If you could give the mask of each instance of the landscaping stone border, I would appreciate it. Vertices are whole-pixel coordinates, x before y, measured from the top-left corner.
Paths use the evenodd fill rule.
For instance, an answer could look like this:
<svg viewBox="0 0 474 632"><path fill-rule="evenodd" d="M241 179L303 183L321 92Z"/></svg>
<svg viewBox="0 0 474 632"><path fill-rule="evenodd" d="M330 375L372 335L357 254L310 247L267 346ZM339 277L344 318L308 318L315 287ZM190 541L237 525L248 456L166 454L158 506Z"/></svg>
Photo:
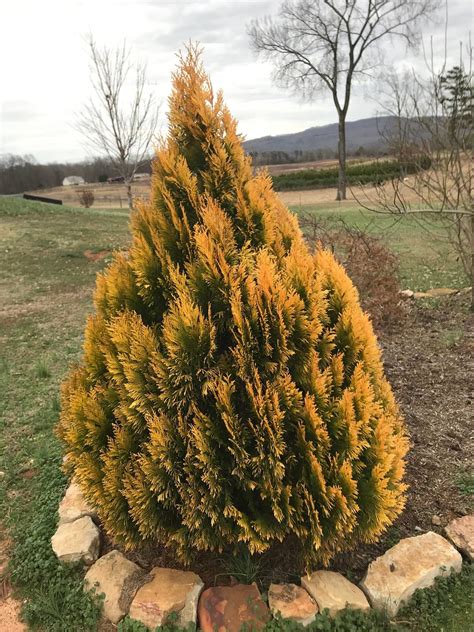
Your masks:
<svg viewBox="0 0 474 632"><path fill-rule="evenodd" d="M321 569L301 579L301 587L294 584L272 584L269 588L268 607L255 584L211 587L205 590L201 578L194 572L155 567L148 573L115 549L100 557L101 536L96 514L88 505L74 479L70 484L58 508L59 522L57 530L52 539L52 547L59 560L66 562L82 562L87 568L84 587L104 596L103 615L115 625L127 614L152 629L167 622L172 614L182 626L197 625L205 632L217 629L221 632L237 632L243 624L256 630L263 628L273 615L308 625L325 609L332 616L346 607L367 610L371 607L387 610L390 615L395 615L401 605L406 604L417 589L431 586L437 577L462 570L462 557L458 549L471 561L474 548L474 516L467 516L453 521L445 527L445 532L449 540L432 531L404 539L369 564L366 575L358 587L341 574Z"/></svg>

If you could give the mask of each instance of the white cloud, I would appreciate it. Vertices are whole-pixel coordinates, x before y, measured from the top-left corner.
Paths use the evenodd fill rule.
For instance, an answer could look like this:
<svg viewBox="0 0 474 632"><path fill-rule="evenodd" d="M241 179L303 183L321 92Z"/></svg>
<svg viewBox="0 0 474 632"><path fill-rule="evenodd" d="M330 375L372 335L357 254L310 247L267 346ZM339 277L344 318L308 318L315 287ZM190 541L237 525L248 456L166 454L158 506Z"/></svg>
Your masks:
<svg viewBox="0 0 474 632"><path fill-rule="evenodd" d="M245 27L251 18L274 12L279 3L274 0L198 0L169 2L161 0L15 0L3 4L0 25L0 53L2 61L0 73L0 153L32 153L41 161L81 159L85 153L80 137L72 128L75 114L90 95L87 54L84 38L90 32L100 44L115 45L126 39L137 57L147 62L151 84L165 108L170 86L170 74L176 62L176 53L188 39L199 40L205 47L204 59L215 87L223 89L229 107L240 123L240 130L248 137L299 131L307 127L335 122L335 115L331 100L325 96L312 103L303 103L272 84L270 66L255 59L249 48ZM450 59L456 60L459 39L465 38L472 19L470 4L464 0L449 0ZM378 106L366 96L374 88L360 87L354 93L349 114L350 119L364 118L375 112ZM422 54L407 54L400 45L387 48L386 61L395 65L414 65L422 67ZM434 33L436 48L442 50L444 28L442 22L423 33L426 43Z"/></svg>

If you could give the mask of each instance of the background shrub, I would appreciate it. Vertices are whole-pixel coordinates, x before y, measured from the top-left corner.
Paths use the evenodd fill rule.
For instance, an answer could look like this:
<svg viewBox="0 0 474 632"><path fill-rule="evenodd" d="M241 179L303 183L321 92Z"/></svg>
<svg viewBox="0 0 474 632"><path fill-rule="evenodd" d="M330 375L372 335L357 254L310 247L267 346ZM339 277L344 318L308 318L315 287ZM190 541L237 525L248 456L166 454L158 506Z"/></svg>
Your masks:
<svg viewBox="0 0 474 632"><path fill-rule="evenodd" d="M313 213L307 213L300 216L300 222L311 250L321 247L329 249L344 266L358 290L362 306L370 314L372 321L377 329L398 324L402 321L404 314L402 303L400 299L399 268L399 258L384 242L382 238L350 225L340 219L336 222L326 220Z"/></svg>
<svg viewBox="0 0 474 632"><path fill-rule="evenodd" d="M82 206L86 208L90 208L94 204L95 198L94 191L91 189L82 189L78 194L79 202Z"/></svg>

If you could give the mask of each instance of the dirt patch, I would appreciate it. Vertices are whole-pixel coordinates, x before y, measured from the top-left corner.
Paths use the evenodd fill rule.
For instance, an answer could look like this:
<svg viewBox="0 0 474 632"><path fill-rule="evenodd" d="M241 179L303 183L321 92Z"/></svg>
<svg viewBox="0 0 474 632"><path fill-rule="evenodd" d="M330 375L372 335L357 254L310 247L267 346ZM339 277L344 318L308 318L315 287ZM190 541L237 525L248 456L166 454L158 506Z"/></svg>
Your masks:
<svg viewBox="0 0 474 632"><path fill-rule="evenodd" d="M86 250L85 252L84 250L84 256L90 261L94 262L99 261L104 259L111 254L111 250L104 250L96 252L90 250Z"/></svg>
<svg viewBox="0 0 474 632"><path fill-rule="evenodd" d="M38 472L38 470L33 468L29 468L21 472L22 479L23 478L27 480L30 480L36 476Z"/></svg>
<svg viewBox="0 0 474 632"><path fill-rule="evenodd" d="M19 619L21 604L9 596L8 598L4 600L0 600L0 615L1 629L7 632L26 632L27 628Z"/></svg>
<svg viewBox="0 0 474 632"><path fill-rule="evenodd" d="M20 603L11 596L11 586L7 571L8 561L8 556L11 545L10 540L0 534L0 630L7 632L24 632L27 628L20 620L20 613L21 607Z"/></svg>

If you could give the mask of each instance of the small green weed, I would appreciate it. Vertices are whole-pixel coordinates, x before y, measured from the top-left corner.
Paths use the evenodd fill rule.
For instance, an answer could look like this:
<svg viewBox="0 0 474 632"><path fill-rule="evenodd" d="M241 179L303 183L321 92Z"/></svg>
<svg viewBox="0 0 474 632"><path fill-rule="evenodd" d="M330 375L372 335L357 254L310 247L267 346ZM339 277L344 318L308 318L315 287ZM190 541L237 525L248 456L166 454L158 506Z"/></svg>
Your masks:
<svg viewBox="0 0 474 632"><path fill-rule="evenodd" d="M54 395L51 402L52 411L58 414L61 408L60 399L58 395Z"/></svg>
<svg viewBox="0 0 474 632"><path fill-rule="evenodd" d="M9 372L9 365L7 359L3 357L0 357L0 375L7 375Z"/></svg>
<svg viewBox="0 0 474 632"><path fill-rule="evenodd" d="M441 340L442 344L448 348L455 346L461 339L464 332L460 329L453 329L444 331L441 335Z"/></svg>
<svg viewBox="0 0 474 632"><path fill-rule="evenodd" d="M249 551L247 547L241 546L237 552L222 560L225 572L216 576L216 579L222 575L234 577L240 583L247 584L251 584L262 578L264 569L264 565L261 558L252 555Z"/></svg>
<svg viewBox="0 0 474 632"><path fill-rule="evenodd" d="M173 613L168 618L165 624L162 625L155 628L154 632L193 632L196 630L196 626L191 624L184 628L179 626L177 614ZM118 625L117 632L147 632L150 630L140 622L133 619L127 616Z"/></svg>
<svg viewBox="0 0 474 632"><path fill-rule="evenodd" d="M385 537L385 541L388 549L395 545L399 542L402 536L400 529L396 526L391 526L388 530Z"/></svg>
<svg viewBox="0 0 474 632"><path fill-rule="evenodd" d="M51 377L51 373L48 368L44 361L40 360L36 363L35 368L35 372L37 377L41 379L45 379Z"/></svg>
<svg viewBox="0 0 474 632"><path fill-rule="evenodd" d="M474 471L470 471L466 469L460 472L458 476L456 481L456 485L461 494L469 497L474 495Z"/></svg>

